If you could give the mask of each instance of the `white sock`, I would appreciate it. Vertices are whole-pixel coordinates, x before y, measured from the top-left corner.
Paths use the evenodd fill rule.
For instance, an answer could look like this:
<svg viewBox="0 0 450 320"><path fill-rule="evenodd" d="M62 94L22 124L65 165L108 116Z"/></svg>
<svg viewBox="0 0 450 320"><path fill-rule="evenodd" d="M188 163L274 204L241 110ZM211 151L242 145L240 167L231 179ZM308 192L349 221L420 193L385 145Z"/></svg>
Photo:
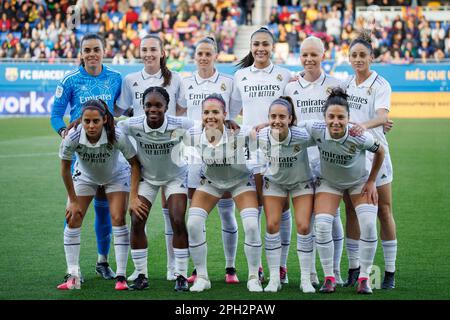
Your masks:
<svg viewBox="0 0 450 320"><path fill-rule="evenodd" d="M247 208L241 211L241 217L245 235L244 244L244 249L247 259L249 272L248 273L249 277L254 276L258 277L258 270L261 260L262 246L260 234L258 226L258 209L254 208Z"/></svg>
<svg viewBox="0 0 450 320"><path fill-rule="evenodd" d="M280 265L286 268L288 255L289 252L291 235L292 225L291 211L289 209L282 213L281 219L280 226L281 246L282 245L281 252L281 256Z"/></svg>
<svg viewBox="0 0 450 320"><path fill-rule="evenodd" d="M347 237L346 240L346 248L349 264L349 269L355 269L359 267L360 266L359 259L359 240L355 240Z"/></svg>
<svg viewBox="0 0 450 320"><path fill-rule="evenodd" d="M238 227L235 215L235 207L233 199L220 199L217 206L219 214L221 219L222 225L222 238L223 242L224 252L226 263L226 268L235 267L235 261L237 249L238 239Z"/></svg>
<svg viewBox="0 0 450 320"><path fill-rule="evenodd" d="M334 264L333 262L335 272L340 273L340 265L342 254L343 248L344 234L342 222L340 216L340 208L338 208L334 217L332 230L332 234L334 245L334 260L333 258Z"/></svg>
<svg viewBox="0 0 450 320"><path fill-rule="evenodd" d="M316 246L319 253L320 260L322 265L325 277L334 277L333 266L333 262L334 246L332 236L332 232L333 216L329 214L318 213L315 217Z"/></svg>
<svg viewBox="0 0 450 320"><path fill-rule="evenodd" d="M384 257L385 265L385 271L394 273L396 269L395 266L397 251L397 241L396 239L394 240L382 240L382 244Z"/></svg>
<svg viewBox="0 0 450 320"><path fill-rule="evenodd" d="M361 233L360 238L359 244L361 253L360 262L361 266L360 273L360 278L369 278L371 271L377 247L377 232L376 223L378 207L374 205L363 204L356 207L355 206L355 210L357 215Z"/></svg>
<svg viewBox="0 0 450 320"><path fill-rule="evenodd" d="M187 226L189 241L189 252L192 259L197 272L197 276L202 276L208 279L207 266L207 248L206 235L205 224L208 214L204 209L196 207L190 207L189 212Z"/></svg>
<svg viewBox="0 0 450 320"><path fill-rule="evenodd" d="M131 254L132 258L135 268L138 273L139 274L143 274L148 278L147 260L148 252L148 248L143 248L145 249L131 249Z"/></svg>
<svg viewBox="0 0 450 320"><path fill-rule="evenodd" d="M312 232L306 235L302 235L297 233L297 250L300 268L301 274L301 279L304 279L310 282L311 264L313 249L313 243Z"/></svg>
<svg viewBox="0 0 450 320"><path fill-rule="evenodd" d="M173 231L170 220L169 214L169 210L166 208L162 208L165 226L165 233L166 247L167 265L167 269L174 269L175 259L174 251L173 246Z"/></svg>
<svg viewBox="0 0 450 320"><path fill-rule="evenodd" d="M68 273L75 276L79 276L79 262L80 248L81 232L81 228L69 228L67 225L64 230L64 247Z"/></svg>
<svg viewBox="0 0 450 320"><path fill-rule="evenodd" d="M265 247L266 257L270 272L270 279L280 279L280 259L282 247L280 232L273 234L266 232L265 237Z"/></svg>
<svg viewBox="0 0 450 320"><path fill-rule="evenodd" d="M175 257L175 274L178 274L183 276L183 277L187 278L187 273L189 258L189 249L187 248L173 248Z"/></svg>
<svg viewBox="0 0 450 320"><path fill-rule="evenodd" d="M114 239L114 243L116 262L117 271L116 272L117 276L126 276L126 270L128 259L128 252L130 245L129 236L129 232L128 228L125 224L124 226L114 226L112 227Z"/></svg>
<svg viewBox="0 0 450 320"><path fill-rule="evenodd" d="M317 274L316 265L316 257L317 253L316 246L316 239L314 227L315 223L315 214L312 214L311 217L310 227L312 240L313 249L312 253L311 262L311 269L310 267L311 274Z"/></svg>
<svg viewBox="0 0 450 320"><path fill-rule="evenodd" d="M258 226L259 234L261 237L261 232L262 216L263 206L258 206ZM258 269L260 267L262 267L262 260L261 261L260 259L259 265ZM261 259L262 259L262 255L261 254Z"/></svg>

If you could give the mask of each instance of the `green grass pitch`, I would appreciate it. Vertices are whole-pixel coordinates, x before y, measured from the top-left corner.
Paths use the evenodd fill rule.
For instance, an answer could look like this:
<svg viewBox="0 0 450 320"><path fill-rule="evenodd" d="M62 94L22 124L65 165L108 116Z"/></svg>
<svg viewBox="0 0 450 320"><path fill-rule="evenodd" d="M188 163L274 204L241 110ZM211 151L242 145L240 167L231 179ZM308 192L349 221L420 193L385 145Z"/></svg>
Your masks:
<svg viewBox="0 0 450 320"><path fill-rule="evenodd" d="M239 218L239 244L236 266L241 283L237 285L225 285L224 280L224 262L219 219L216 211L212 212L207 223L208 257L208 267L213 289L199 294L173 292L173 282L165 281L166 261L163 220L159 202L155 204L148 223L149 247L149 290L141 292L114 292L114 281L105 281L95 275L96 245L93 227L93 209L89 210L82 230L81 269L86 281L81 290L62 292L55 289L65 274L65 259L62 241L64 212L66 194L60 175L59 160L57 154L60 140L51 129L47 118L9 118L0 120L0 226L1 242L0 265L0 299L66 299L70 300L93 299L182 299L195 300L199 299L300 300L327 300L332 299L355 300L404 299L449 299L450 225L450 120L396 120L394 129L389 135L395 177L393 187L394 214L398 229L397 288L391 291L375 290L372 296L357 296L354 288L339 288L334 295L306 295L299 291L299 268L296 250L295 230L292 235L288 264L290 282L277 294L251 294L246 290L247 266L242 245L243 237L242 226ZM379 241L375 263L384 273L382 249ZM341 268L344 279L347 271L347 257L344 249ZM113 249L111 245L110 262L115 266ZM130 257L128 264L128 274L134 270ZM320 264L317 259L318 271L322 274ZM268 271L263 252L263 264Z"/></svg>

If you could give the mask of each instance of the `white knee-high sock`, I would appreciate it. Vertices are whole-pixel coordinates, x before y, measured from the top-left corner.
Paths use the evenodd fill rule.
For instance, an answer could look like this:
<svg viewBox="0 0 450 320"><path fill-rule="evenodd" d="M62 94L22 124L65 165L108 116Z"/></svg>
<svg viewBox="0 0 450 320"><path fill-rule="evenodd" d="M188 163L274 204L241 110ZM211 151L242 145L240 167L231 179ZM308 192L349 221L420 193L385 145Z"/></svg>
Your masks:
<svg viewBox="0 0 450 320"><path fill-rule="evenodd" d="M64 230L64 247L68 273L75 276L79 276L79 262L80 248L81 232L81 228L69 228L67 225Z"/></svg>
<svg viewBox="0 0 450 320"><path fill-rule="evenodd" d="M332 230L332 234L334 245L334 257L333 261L334 269L335 273L340 273L340 264L342 255L344 238L344 234L342 222L340 216L340 208L338 208L334 217Z"/></svg>
<svg viewBox="0 0 450 320"><path fill-rule="evenodd" d="M395 265L396 261L397 249L397 241L396 239L394 240L382 240L382 245L384 257L385 265L385 271L388 272L395 272L396 268Z"/></svg>
<svg viewBox="0 0 450 320"><path fill-rule="evenodd" d="M117 271L116 272L117 276L126 276L126 270L128 259L128 253L130 245L129 236L130 238L128 227L125 225L121 226L114 226L112 227L114 239L114 243L116 262Z"/></svg>
<svg viewBox="0 0 450 320"><path fill-rule="evenodd" d="M359 268L360 264L359 259L359 240L355 240L347 237L346 240L346 249L348 257L349 265L349 269L354 269Z"/></svg>
<svg viewBox="0 0 450 320"><path fill-rule="evenodd" d="M192 259L195 267L197 271L197 275L208 279L207 266L207 248L206 235L205 224L208 214L204 209L196 207L190 207L189 212L187 226L189 241L189 252Z"/></svg>
<svg viewBox="0 0 450 320"><path fill-rule="evenodd" d="M378 207L374 205L362 204L355 208L361 232L359 246L360 244L360 261L361 267L360 274L360 278L369 278L371 271L377 247L377 232L376 223Z"/></svg>
<svg viewBox="0 0 450 320"><path fill-rule="evenodd" d="M292 225L292 220L291 213L290 209L289 209L282 213L281 219L280 226L281 246L282 244L281 253L281 257L280 264L281 266L286 267L290 244Z"/></svg>
<svg viewBox="0 0 450 320"><path fill-rule="evenodd" d="M305 281L310 282L311 264L313 249L313 243L312 232L306 235L302 235L297 233L297 250L300 268L301 272L301 276L302 282Z"/></svg>
<svg viewBox="0 0 450 320"><path fill-rule="evenodd" d="M329 214L318 213L315 217L316 246L319 253L320 260L322 265L325 277L334 277L333 265L333 261L334 247L332 236L332 230L333 216Z"/></svg>
<svg viewBox="0 0 450 320"><path fill-rule="evenodd" d="M222 224L222 236L224 252L226 263L226 268L235 267L235 261L237 249L238 237L238 227L235 215L235 207L233 199L220 199L217 206L221 220Z"/></svg>
<svg viewBox="0 0 450 320"><path fill-rule="evenodd" d="M241 217L245 235L244 246L244 250L247 258L249 273L249 277L255 276L256 278L258 275L258 270L261 260L262 247L261 238L258 226L258 209L254 208L247 208L241 211Z"/></svg>
<svg viewBox="0 0 450 320"><path fill-rule="evenodd" d="M265 239L265 247L266 257L270 272L270 279L280 279L280 259L282 247L281 237L279 232L272 234L266 232Z"/></svg>
<svg viewBox="0 0 450 320"><path fill-rule="evenodd" d="M173 231L170 220L169 214L169 210L166 208L162 208L165 226L165 238L166 242L167 264L167 269L172 270L174 269L175 259L174 251L173 246Z"/></svg>
<svg viewBox="0 0 450 320"><path fill-rule="evenodd" d="M259 206L258 209L258 228L260 236L261 236L261 232L262 216L263 206ZM260 260L259 265L259 267L262 267L262 260ZM262 258L262 255L261 256Z"/></svg>
<svg viewBox="0 0 450 320"><path fill-rule="evenodd" d="M143 248L145 249L131 249L131 254L132 258L135 268L139 275L140 274L144 274L148 279L148 266L147 262L148 256L148 248Z"/></svg>
<svg viewBox="0 0 450 320"><path fill-rule="evenodd" d="M315 214L313 214L311 215L311 219L310 226L311 234L313 249L311 259L311 266L310 270L311 274L317 274L316 265L316 255L317 251L316 248L316 244L315 227L314 229L315 223Z"/></svg>
<svg viewBox="0 0 450 320"><path fill-rule="evenodd" d="M178 275L178 274L183 276L183 277L187 278L187 273L189 258L189 249L187 248L173 248L175 257L175 266L174 273Z"/></svg>

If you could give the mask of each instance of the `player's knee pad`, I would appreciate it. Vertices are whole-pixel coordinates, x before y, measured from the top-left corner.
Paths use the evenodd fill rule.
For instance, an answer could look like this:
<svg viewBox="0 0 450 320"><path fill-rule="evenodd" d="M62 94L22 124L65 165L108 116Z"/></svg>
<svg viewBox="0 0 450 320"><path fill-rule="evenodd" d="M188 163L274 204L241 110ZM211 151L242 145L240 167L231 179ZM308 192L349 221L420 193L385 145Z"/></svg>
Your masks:
<svg viewBox="0 0 450 320"><path fill-rule="evenodd" d="M189 245L194 246L201 244L206 241L205 226L205 222L208 216L208 214L204 209L196 207L190 207L189 210L189 214L187 224L188 235L189 241Z"/></svg>
<svg viewBox="0 0 450 320"><path fill-rule="evenodd" d="M245 242L249 244L256 245L261 245L261 239L258 224L258 209L254 208L247 208L241 211L242 222L245 235Z"/></svg>
<svg viewBox="0 0 450 320"><path fill-rule="evenodd" d="M325 243L331 241L332 241L332 232L333 216L329 214L317 214L315 217L315 229L316 241L319 243Z"/></svg>
<svg viewBox="0 0 450 320"><path fill-rule="evenodd" d="M357 215L360 228L361 239L369 241L377 240L377 234L376 221L378 208L374 205L368 204L361 204L355 208Z"/></svg>

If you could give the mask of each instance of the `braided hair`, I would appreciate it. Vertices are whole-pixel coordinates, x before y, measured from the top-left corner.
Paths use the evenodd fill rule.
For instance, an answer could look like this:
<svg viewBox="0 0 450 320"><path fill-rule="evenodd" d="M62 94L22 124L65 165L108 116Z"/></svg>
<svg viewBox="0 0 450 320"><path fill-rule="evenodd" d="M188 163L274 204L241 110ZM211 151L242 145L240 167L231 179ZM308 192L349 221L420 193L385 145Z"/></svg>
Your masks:
<svg viewBox="0 0 450 320"><path fill-rule="evenodd" d="M145 90L142 96L142 104L144 108L144 104L145 98L146 96L151 93L155 93L155 92L159 94L163 97L166 102L166 109L167 111L170 100L170 97L167 91L163 87L155 86L151 86Z"/></svg>

